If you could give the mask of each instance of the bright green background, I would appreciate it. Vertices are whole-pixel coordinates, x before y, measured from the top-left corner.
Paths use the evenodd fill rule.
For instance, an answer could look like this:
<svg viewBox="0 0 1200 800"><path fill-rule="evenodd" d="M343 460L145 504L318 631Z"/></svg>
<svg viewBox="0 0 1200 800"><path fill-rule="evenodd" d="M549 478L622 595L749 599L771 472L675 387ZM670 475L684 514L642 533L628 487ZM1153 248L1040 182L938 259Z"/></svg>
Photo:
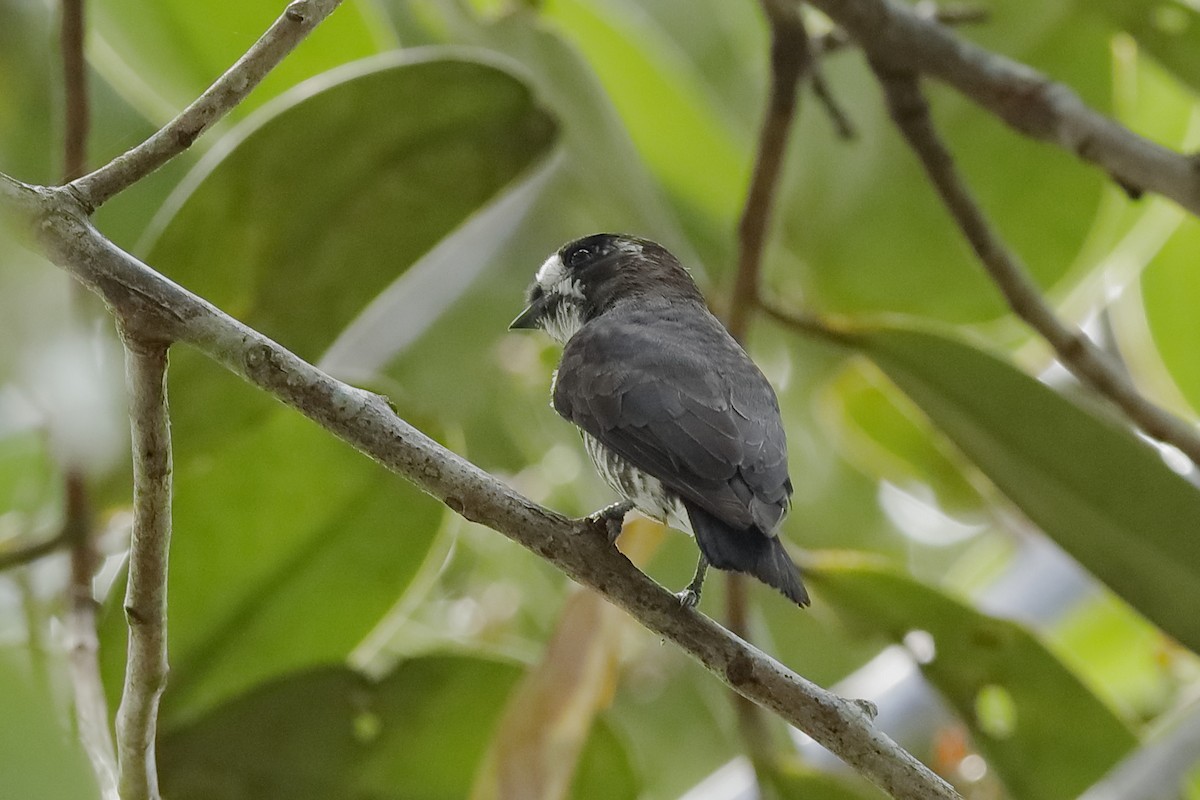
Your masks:
<svg viewBox="0 0 1200 800"><path fill-rule="evenodd" d="M1005 308L891 126L861 55L850 48L826 59L824 73L858 133L846 143L806 91L791 144L764 268L764 290L781 304L837 316L839 334L809 335L760 320L749 347L781 394L797 494L783 534L812 573L814 608L802 613L763 587L753 586L755 641L800 673L829 686L914 630L931 636L938 656L921 667L953 715L904 743L968 794L1045 800L1077 796L1135 748L1200 682L1200 558L1197 490L1105 406L1067 380ZM578 515L610 501L570 430L545 405L557 349L540 336L505 332L535 266L565 240L598 230L624 230L661 240L688 263L718 310L725 306L765 86L767 34L757 3L722 0L349 0L231 115L183 156L99 210L98 227L155 268L339 377L390 395L401 415L539 502ZM193 352L174 350L170 372L176 491L170 596L171 681L163 705L160 769L170 797L465 797L475 788L506 703L556 630L569 583L529 553L451 513ZM935 119L984 209L1065 318L1103 336L1148 396L1191 421L1200 409L1199 226L1161 199L1133 200L1060 149L1021 139L962 97L930 85ZM115 709L125 661L119 562L129 494L118 363L108 325L68 336L70 292L61 273L13 239L0 243L0 550L52 533L60 521L61 432L46 399L81 357L95 371L70 412L89 420L91 486L111 563L100 630L103 673ZM992 0L989 20L961 34L1047 73L1135 130L1179 151L1196 149L1200 13L1184 1ZM581 711L570 797L676 798L743 750L728 697L708 674L626 621L623 635L587 639L616 666L561 693L602 698ZM93 165L137 143L203 89L272 22L281 1L89 2ZM63 567L57 558L0 577L0 769L4 787L42 787L56 797L94 796L86 760L73 738L58 630ZM39 3L0 3L0 171L37 183L57 180L62 125L54 15ZM1030 538L1045 535L1093 576L1095 588L1056 618L1013 621L986 615L975 604ZM779 732L781 762L764 774L781 797L872 798L872 790L801 762ZM672 588L688 580L695 546L670 534L644 568ZM724 587L712 580L701 610L720 617ZM984 776L959 769L971 753L984 758Z"/></svg>

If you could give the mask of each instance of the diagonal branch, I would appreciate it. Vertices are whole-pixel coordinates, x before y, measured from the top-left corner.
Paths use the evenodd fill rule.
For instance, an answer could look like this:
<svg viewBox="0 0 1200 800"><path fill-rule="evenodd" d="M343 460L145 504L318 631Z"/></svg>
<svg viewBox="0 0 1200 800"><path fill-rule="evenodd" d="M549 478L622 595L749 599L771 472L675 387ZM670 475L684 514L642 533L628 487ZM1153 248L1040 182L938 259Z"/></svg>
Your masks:
<svg viewBox="0 0 1200 800"><path fill-rule="evenodd" d="M123 693L116 720L121 800L159 800L155 750L155 738L159 701L167 681L167 566L171 527L172 457L166 380L167 370L167 344L139 340L125 333L126 371L129 397L133 455L134 517L129 560L125 610L129 630L128 653Z"/></svg>
<svg viewBox="0 0 1200 800"><path fill-rule="evenodd" d="M1078 379L1112 402L1147 435L1178 448L1200 466L1200 437L1194 427L1144 398L1124 370L1081 331L1061 322L1017 258L994 232L955 168L950 152L937 133L915 73L894 70L872 60L872 66L884 90L891 115L924 167L926 174L1011 309L1050 344L1060 360Z"/></svg>
<svg viewBox="0 0 1200 800"><path fill-rule="evenodd" d="M677 644L733 689L801 729L896 798L947 800L959 797L953 788L877 729L859 706L816 686L693 609L682 608L675 596L638 570L587 521L573 521L537 505L404 422L380 396L343 384L121 251L94 229L72 192L28 186L0 174L0 208L24 214L32 222L42 248L50 258L103 297L129 334L131 322L192 346L301 413L395 473L401 475L466 518L495 529L552 563L567 575L599 592L649 629Z"/></svg>
<svg viewBox="0 0 1200 800"><path fill-rule="evenodd" d="M341 0L294 0L284 12L241 58L199 97L166 125L143 142L95 171L73 181L69 185L89 213L117 194L146 176L186 149L206 130L242 101L281 60L340 4Z"/></svg>
<svg viewBox="0 0 1200 800"><path fill-rule="evenodd" d="M1055 144L1106 171L1121 187L1131 192L1152 191L1171 199L1194 214L1200 215L1200 161L1145 139L1114 120L1088 107L1073 90L1026 66L968 42L950 30L898 0L808 0L856 39L871 58L892 68L928 75L952 86L1026 136Z"/></svg>

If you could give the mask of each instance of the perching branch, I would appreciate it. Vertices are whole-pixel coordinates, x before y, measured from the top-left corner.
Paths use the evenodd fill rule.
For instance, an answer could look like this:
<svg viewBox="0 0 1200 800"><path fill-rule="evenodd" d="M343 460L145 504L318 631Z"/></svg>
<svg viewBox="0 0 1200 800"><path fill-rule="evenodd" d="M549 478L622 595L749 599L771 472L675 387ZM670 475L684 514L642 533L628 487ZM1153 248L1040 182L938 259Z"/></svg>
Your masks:
<svg viewBox="0 0 1200 800"><path fill-rule="evenodd" d="M1127 192L1153 191L1171 199L1194 214L1200 215L1200 162L1141 137L1110 118L1088 107L1074 91L1029 67L968 42L949 29L896 0L808 0L851 35L872 59L890 68L931 76L952 86L1022 134L1057 145L1106 171Z"/></svg>
<svg viewBox="0 0 1200 800"><path fill-rule="evenodd" d="M154 171L187 148L206 130L243 100L249 93L301 40L339 5L342 0L295 0L247 52L197 99L151 137L94 172L72 181L69 185L89 213L120 192Z"/></svg>
<svg viewBox="0 0 1200 800"><path fill-rule="evenodd" d="M155 752L155 736L159 702L167 681L167 570L171 523L172 457L166 380L168 356L166 343L141 341L125 333L126 369L133 446L134 516L129 562L125 609L129 631L128 652L123 694L116 718L120 792L122 800L159 800Z"/></svg>
<svg viewBox="0 0 1200 800"><path fill-rule="evenodd" d="M1146 435L1176 447L1200 466L1200 436L1192 426L1142 396L1125 371L1079 329L1070 327L1058 318L1020 262L993 230L955 168L950 152L937 133L915 73L896 70L871 61L884 90L891 115L922 164L926 174L1011 309L1051 345L1061 363L1079 379L1120 408Z"/></svg>
<svg viewBox="0 0 1200 800"><path fill-rule="evenodd" d="M877 729L858 705L819 688L692 609L682 608L675 596L638 570L590 522L570 520L539 506L407 424L395 414L383 397L343 384L124 253L96 231L73 193L60 189L29 186L0 175L0 206L31 218L45 254L105 299L126 330L157 331L161 341L173 340L189 344L309 418L392 471L403 476L465 518L491 527L546 559L570 577L598 591L651 630L679 645L729 686L804 731L896 798L958 798L953 788Z"/></svg>

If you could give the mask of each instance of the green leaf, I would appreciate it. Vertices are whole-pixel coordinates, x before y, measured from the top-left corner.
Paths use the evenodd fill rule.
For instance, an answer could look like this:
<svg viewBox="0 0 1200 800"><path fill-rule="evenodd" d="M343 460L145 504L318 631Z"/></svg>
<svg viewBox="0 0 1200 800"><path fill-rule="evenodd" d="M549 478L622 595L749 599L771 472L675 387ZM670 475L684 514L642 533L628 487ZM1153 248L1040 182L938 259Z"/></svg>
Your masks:
<svg viewBox="0 0 1200 800"><path fill-rule="evenodd" d="M62 704L56 703L44 682L36 680L27 660L30 654L9 647L0 648L0 707L4 707L4 724L0 726L0 768L5 796L17 798L74 798L90 800L101 796L76 733L62 718Z"/></svg>
<svg viewBox="0 0 1200 800"><path fill-rule="evenodd" d="M566 34L582 52L607 90L640 152L669 192L688 205L708 223L730 231L739 212L750 168L749 139L720 116L706 85L654 19L635 5L584 0L551 0L543 11L546 17L562 26Z"/></svg>
<svg viewBox="0 0 1200 800"><path fill-rule="evenodd" d="M1137 743L1134 734L1026 629L1012 622L987 616L935 589L878 565L853 557L828 556L815 558L807 575L818 594L856 623L901 643L912 630L931 635L936 654L920 668L970 727L975 743L1014 796L1031 800L1056 800L1077 795L1101 776Z"/></svg>
<svg viewBox="0 0 1200 800"><path fill-rule="evenodd" d="M1102 0L1098 5L1100 12L1108 16L1114 24L1128 31L1144 49L1194 90L1200 90L1200 9L1186 0Z"/></svg>
<svg viewBox="0 0 1200 800"><path fill-rule="evenodd" d="M1035 523L1078 561L1152 621L1194 651L1200 652L1200 616L1192 612L1200 603L1200 549L1195 547L1196 525L1200 517L1200 492L1168 467L1154 450L1114 423L1087 412L1004 361L954 339L916 330L881 328L848 334L848 341L868 355L990 479Z"/></svg>
<svg viewBox="0 0 1200 800"><path fill-rule="evenodd" d="M205 442L179 441L169 591L171 615L169 646L172 674L162 707L166 725L186 719L259 682L299 668L345 659L397 600L418 571L439 528L444 510L438 503L382 469L299 415L280 409L267 422L215 448ZM124 621L120 612L122 592L115 592L102 626L104 664L110 687L119 685L124 656ZM216 381L228 385L236 380L222 373ZM234 386L230 389L250 393L250 387Z"/></svg>
<svg viewBox="0 0 1200 800"><path fill-rule="evenodd" d="M476 61L442 58L429 49L421 55L391 54L346 67L283 97L232 132L170 198L145 249L150 264L310 361L316 360L363 308L428 250L546 154L555 139L555 125L524 84L495 67ZM186 356L172 364L172 392L186 402L175 405L173 421L179 436L224 437L261 418L272 403L259 399L231 408L222 386L203 377Z"/></svg>
<svg viewBox="0 0 1200 800"><path fill-rule="evenodd" d="M51 104L55 95L50 59L45 54L46 43L52 39L53 21L49 7L31 3L4 3L0 8L0 171L26 181L52 182L59 176L54 174L57 153L52 149L53 136Z"/></svg>
<svg viewBox="0 0 1200 800"><path fill-rule="evenodd" d="M192 100L222 74L267 30L287 5L276 0L214 0L199 5L182 0L161 0L150 5L133 0L100 0L87 8L97 46L89 48L92 63L135 105L160 124ZM375 53L391 44L391 38L369 2L351 0L343 4L272 71L233 114L240 115L303 80L338 65Z"/></svg>
<svg viewBox="0 0 1200 800"><path fill-rule="evenodd" d="M832 419L842 453L867 474L882 478L903 487L918 483L930 486L943 507L952 512L978 512L982 502L978 491L965 479L960 455L950 452L944 442L933 430L929 421L873 369L865 368L863 363L850 363L828 386L823 398L827 417Z"/></svg>
<svg viewBox="0 0 1200 800"><path fill-rule="evenodd" d="M423 55L390 54L343 68L289 94L230 134L218 152L198 166L168 203L158 223L161 231L148 251L151 263L307 359L315 359L349 321L410 264L549 150L555 135L554 121L537 106L529 89L506 72L477 61L447 59L427 50Z"/></svg>
<svg viewBox="0 0 1200 800"><path fill-rule="evenodd" d="M827 80L857 125L860 137L850 144L837 140L817 103L807 103L793 138L804 145L792 161L794 174L780 210L783 244L767 275L782 282L797 282L813 307L849 314L892 310L954 322L971 322L1000 317L1007 310L884 110L876 81L861 59L844 53L825 60ZM1090 232L1106 181L1100 171L1084 169L1059 150L1021 137L953 91L932 83L927 87L935 120L969 185L1002 236L1027 264L1038 285L1049 287L1065 278ZM1067 0L1033 3L1022 0L988 2L988 23L963 29L959 34L1040 70L1074 88L1093 108L1108 109L1111 92L1110 26L1081 10L1082 4Z"/></svg>
<svg viewBox="0 0 1200 800"><path fill-rule="evenodd" d="M1142 275L1141 288L1146 317L1159 356L1194 412L1200 412L1200 360L1196 356L1200 343L1200 327L1196 323L1196 310L1200 297L1200 270L1196 270L1196 255L1200 250L1200 224L1193 218L1187 217Z"/></svg>
<svg viewBox="0 0 1200 800"><path fill-rule="evenodd" d="M516 665L461 656L431 656L404 662L395 671L376 683L342 667L328 667L293 675L265 685L218 708L194 723L169 732L162 738L159 761L164 795L179 800L226 800L287 798L291 800L324 800L331 797L370 797L376 800L459 799L468 796L479 759L483 756L492 728L522 670ZM583 761L610 766L629 776L611 733L598 726ZM599 795L577 783L584 796L633 797L623 789L612 795ZM602 786L621 787L620 776L599 776ZM590 770L579 775L585 784L595 774Z"/></svg>

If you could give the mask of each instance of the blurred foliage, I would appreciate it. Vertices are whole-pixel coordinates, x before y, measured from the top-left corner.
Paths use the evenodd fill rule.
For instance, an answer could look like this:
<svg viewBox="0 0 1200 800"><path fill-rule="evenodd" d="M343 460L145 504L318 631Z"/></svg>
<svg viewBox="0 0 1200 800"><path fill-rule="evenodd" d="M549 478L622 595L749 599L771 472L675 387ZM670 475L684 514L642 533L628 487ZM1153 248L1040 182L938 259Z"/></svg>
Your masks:
<svg viewBox="0 0 1200 800"><path fill-rule="evenodd" d="M1200 684L1195 478L1172 452L1157 452L1065 377L1006 310L891 126L860 54L851 47L826 59L825 74L859 134L845 143L806 91L790 148L765 267L764 290L794 307L835 315L849 332L834 341L763 321L751 332L751 351L780 392L797 492L784 534L814 567L816 605L803 614L768 590L754 586L754 641L812 680L831 686L916 630L932 636L937 655L921 667L957 717L902 737L972 797L1074 797L1138 744L1141 727L1175 710ZM739 218L766 90L768 37L757 3L720 0L348 0L233 113L186 154L99 210L97 226L157 269L338 376L389 394L403 416L539 502L579 515L610 501L569 428L546 405L557 349L540 336L505 332L537 263L566 239L597 230L625 230L661 240L692 268L718 310L730 291ZM703 669L626 620L575 613L567 580L507 540L462 520L193 352L175 349L171 367L176 493L170 598L171 683L164 698L159 764L169 797L486 797L501 759L556 759L552 777L575 798L679 798L743 751L729 698ZM952 91L930 85L935 118L984 208L1064 317L1102 335L1150 397L1193 420L1200 411L1196 222L1158 198L1135 202L1059 149L1021 139ZM64 453L87 452L105 566L101 655L114 709L124 661L121 558L128 529L128 469L109 389L121 379L108 322L72 327L71 293L61 272L0 230L0 554L54 533L61 520L59 477ZM961 34L1047 73L1135 130L1177 150L1199 142L1200 16L1190 1L988 0L989 19ZM98 164L141 140L227 68L281 12L281 1L90 2L91 162ZM70 723L58 622L64 568L55 558L0 575L0 795L84 798L96 793ZM54 13L45 3L0 0L0 171L37 183L58 179L62 122ZM764 774L779 797L874 797L800 748ZM1092 576L1012 590L1023 537L1049 536ZM638 556L646 571L673 588L689 579L695 545L672 534ZM887 678L861 695L902 706L908 685ZM724 587L712 580L702 610L719 616Z"/></svg>

